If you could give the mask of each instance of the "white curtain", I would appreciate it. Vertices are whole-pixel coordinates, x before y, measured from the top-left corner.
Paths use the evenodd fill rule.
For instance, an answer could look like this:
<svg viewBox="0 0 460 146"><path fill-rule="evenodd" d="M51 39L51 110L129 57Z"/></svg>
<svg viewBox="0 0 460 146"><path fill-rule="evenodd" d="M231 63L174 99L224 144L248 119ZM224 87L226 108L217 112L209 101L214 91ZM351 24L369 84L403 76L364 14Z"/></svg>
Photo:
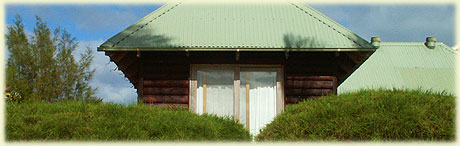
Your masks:
<svg viewBox="0 0 460 146"><path fill-rule="evenodd" d="M198 84L197 93L197 110L199 114L204 113L204 105L203 107L204 99L204 90L206 90L206 113L213 114L220 116L234 116L234 98L233 94L234 78L234 74L233 70L228 70L228 71L220 69L215 70L197 71L197 86ZM204 89L204 85L206 85L206 89Z"/></svg>
<svg viewBox="0 0 460 146"><path fill-rule="evenodd" d="M272 121L276 115L276 72L241 72L240 75L241 84L240 87L240 121L247 127L247 121L246 117L247 115L246 106L247 84L249 84L249 129L252 135L257 135L259 132L259 130Z"/></svg>
<svg viewBox="0 0 460 146"><path fill-rule="evenodd" d="M273 120L276 115L276 83L277 73L273 71L269 72L244 70L240 72L240 108L239 119L242 124L249 128L251 134L257 135L262 128ZM199 68L196 73L197 77L197 112L200 114L206 113L215 114L219 116L233 116L234 115L234 72L233 68L214 67L212 68ZM249 111L249 121L247 118L248 109ZM248 89L249 93L249 97L246 96ZM249 103L247 106L247 98L249 98ZM206 112L204 112L204 107L206 107ZM206 96L206 102L203 101ZM246 108L249 104L249 109ZM249 84L249 89L247 87Z"/></svg>

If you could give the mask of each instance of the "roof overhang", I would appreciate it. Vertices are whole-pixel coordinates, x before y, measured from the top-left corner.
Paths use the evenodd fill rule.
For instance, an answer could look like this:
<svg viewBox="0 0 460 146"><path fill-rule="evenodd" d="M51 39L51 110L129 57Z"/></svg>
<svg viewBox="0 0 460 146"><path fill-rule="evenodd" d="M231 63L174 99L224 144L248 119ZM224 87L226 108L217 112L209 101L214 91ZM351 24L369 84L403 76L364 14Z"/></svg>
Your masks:
<svg viewBox="0 0 460 146"><path fill-rule="evenodd" d="M374 51L377 49L375 48L148 48L126 47L114 47L110 48L98 47L97 51L186 51L184 52L191 51L238 51L236 52L254 51L281 52L287 51L292 52L314 52L318 51L323 52L321 51L328 52L338 52L363 51L367 52L370 51Z"/></svg>

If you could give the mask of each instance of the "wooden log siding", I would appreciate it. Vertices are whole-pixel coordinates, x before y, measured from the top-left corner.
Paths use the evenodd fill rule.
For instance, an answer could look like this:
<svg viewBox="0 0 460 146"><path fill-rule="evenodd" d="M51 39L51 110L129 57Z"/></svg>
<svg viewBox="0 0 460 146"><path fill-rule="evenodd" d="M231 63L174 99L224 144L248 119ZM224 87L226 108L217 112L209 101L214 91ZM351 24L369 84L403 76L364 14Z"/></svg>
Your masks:
<svg viewBox="0 0 460 146"><path fill-rule="evenodd" d="M189 85L189 80L145 80L144 83L144 87L188 87Z"/></svg>
<svg viewBox="0 0 460 146"><path fill-rule="evenodd" d="M171 103L184 104L188 104L189 100L189 99L188 95L144 95L144 101L150 103Z"/></svg>
<svg viewBox="0 0 460 146"><path fill-rule="evenodd" d="M335 76L289 76L289 74L286 78L285 85L285 104L294 104L306 99L319 97L323 95L332 94L336 94L337 82L337 81Z"/></svg>
<svg viewBox="0 0 460 146"><path fill-rule="evenodd" d="M143 87L142 102L146 104L158 106L164 106L169 105L188 108L190 88L189 78L190 74L190 64L245 64L284 65L284 91L285 95L284 104L287 105L299 102L304 99L309 98L315 98L325 94L336 93L337 83L344 79L336 77L344 74L343 65L347 67L353 64L346 64L339 65L336 63L345 59L338 59L333 52L296 52L290 53L288 59L285 58L284 52L240 52L240 57L237 61L235 57L235 52L191 52L187 57L185 52L142 52L141 56L142 62ZM116 57L113 55L121 55L113 60L134 85L136 87L139 81L139 67L134 65L138 60L134 61L130 59L137 59L134 52L122 52L116 53L112 52L111 57ZM346 63L353 63L350 58ZM350 57L345 54L340 57Z"/></svg>
<svg viewBox="0 0 460 146"><path fill-rule="evenodd" d="M287 80L286 83L287 88L294 89L311 88L320 88L333 89L331 88L335 85L334 84L331 80L321 81L323 80L305 80L307 81L301 80Z"/></svg>
<svg viewBox="0 0 460 146"><path fill-rule="evenodd" d="M189 98L189 63L184 53L170 53L151 52L147 53L144 53L143 60L144 64L143 68L144 72L143 93L143 103L146 104L161 107L177 107L188 108Z"/></svg>
<svg viewBox="0 0 460 146"><path fill-rule="evenodd" d="M285 79L285 107L288 105L297 103L303 100L313 98L317 98L323 95L332 94L336 94L337 80L337 72L341 71L337 63L336 56L333 51L329 53L321 52L297 52L295 53L291 53L289 58L284 65Z"/></svg>
<svg viewBox="0 0 460 146"><path fill-rule="evenodd" d="M170 108L188 108L188 104L179 104L163 103L145 103L143 104L157 107Z"/></svg>

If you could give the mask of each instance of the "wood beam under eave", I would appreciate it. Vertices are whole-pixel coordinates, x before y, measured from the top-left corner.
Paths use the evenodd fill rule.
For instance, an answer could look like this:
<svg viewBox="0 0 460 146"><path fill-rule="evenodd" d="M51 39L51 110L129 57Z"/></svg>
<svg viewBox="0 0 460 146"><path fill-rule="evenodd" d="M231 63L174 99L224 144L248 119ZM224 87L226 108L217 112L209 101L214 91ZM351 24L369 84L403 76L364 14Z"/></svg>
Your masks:
<svg viewBox="0 0 460 146"><path fill-rule="evenodd" d="M354 63L353 67L353 71L359 68L370 56L371 54L372 56L373 52L349 52L347 53L348 59L349 60ZM350 72L349 74L351 74Z"/></svg>
<svg viewBox="0 0 460 146"><path fill-rule="evenodd" d="M344 82L347 77L347 74L343 71L339 71L336 76L337 76L337 81L338 79L337 83L338 82L337 86L340 86L341 83Z"/></svg>
<svg viewBox="0 0 460 146"><path fill-rule="evenodd" d="M131 83L134 85L136 85L135 82L136 84L137 80L132 80L136 78L137 78L137 71L134 72L136 73L132 73L128 72L122 70L122 72L125 78L126 77L130 82ZM133 75L127 75L128 73L131 74Z"/></svg>
<svg viewBox="0 0 460 146"><path fill-rule="evenodd" d="M112 54L111 53L113 52L106 51L105 54L106 56L110 56L108 57L110 58Z"/></svg>
<svg viewBox="0 0 460 146"><path fill-rule="evenodd" d="M130 53L126 51L122 51L124 52L113 52L109 53L110 60L113 62L118 62L123 59L124 59L124 57L128 54Z"/></svg>
<svg viewBox="0 0 460 146"><path fill-rule="evenodd" d="M369 58L374 52L364 52L362 53L361 54L361 55L364 61L363 62Z"/></svg>
<svg viewBox="0 0 460 146"><path fill-rule="evenodd" d="M124 72L125 76L129 76L130 77L134 75L139 73L140 66L137 64L136 66L135 62L129 65L128 66L125 70L124 68L125 71ZM135 58L138 60L136 61L138 64L140 59Z"/></svg>
<svg viewBox="0 0 460 146"><path fill-rule="evenodd" d="M136 54L131 54L127 56L123 59L119 61L119 64L117 64L119 69L124 71L126 69L130 66L132 65L136 65L138 64L133 64L138 61L140 60L137 57L136 59Z"/></svg>
<svg viewBox="0 0 460 146"><path fill-rule="evenodd" d="M337 62L337 63L341 69L345 71L347 74L351 74L354 70L354 66L357 65L348 59L346 58L348 57L340 56L342 57L338 57Z"/></svg>
<svg viewBox="0 0 460 146"><path fill-rule="evenodd" d="M339 70L337 74L338 80L338 85L339 85L347 78L363 63L373 52L367 52L365 53L361 53L359 54L363 56L362 62L358 63L354 63L351 58L347 55L342 56L337 58L337 63L339 67Z"/></svg>
<svg viewBox="0 0 460 146"><path fill-rule="evenodd" d="M139 81L134 85L138 85L137 86L136 90L137 88L138 98L138 104L141 104L141 102L144 98L144 79L143 72L144 74L143 67L143 61L140 55L140 52L138 52L137 59L138 57L137 65L134 66L138 66L138 70L140 70L137 72L138 78L135 80Z"/></svg>
<svg viewBox="0 0 460 146"><path fill-rule="evenodd" d="M132 84L133 84L135 89L137 89L138 85L139 74L134 74L134 75L128 78Z"/></svg>
<svg viewBox="0 0 460 146"><path fill-rule="evenodd" d="M138 65L129 65L127 69L126 67L126 71L124 72L125 76L129 76L129 77L133 76L133 75L138 73L139 67Z"/></svg>
<svg viewBox="0 0 460 146"><path fill-rule="evenodd" d="M130 82L134 84L132 85L138 85L134 83L137 83L137 79L138 75L139 72L136 71L133 75L129 75L129 76L125 73L127 72L124 72L124 76L129 79Z"/></svg>
<svg viewBox="0 0 460 146"><path fill-rule="evenodd" d="M348 58L356 64L361 64L363 61L362 56L356 52L347 52L345 53Z"/></svg>

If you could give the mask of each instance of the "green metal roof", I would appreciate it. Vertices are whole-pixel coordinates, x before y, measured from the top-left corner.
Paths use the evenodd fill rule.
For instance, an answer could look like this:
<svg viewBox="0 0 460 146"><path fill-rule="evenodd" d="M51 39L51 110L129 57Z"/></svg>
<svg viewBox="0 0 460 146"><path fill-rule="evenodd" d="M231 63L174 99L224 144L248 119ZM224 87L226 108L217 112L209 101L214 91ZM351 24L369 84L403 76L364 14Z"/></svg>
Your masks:
<svg viewBox="0 0 460 146"><path fill-rule="evenodd" d="M304 3L298 2L266 3L255 4L245 3L197 3L185 2L172 2L165 5L146 16L134 24L108 40L99 47L97 51L127 51L139 49L145 51L177 51L187 49L193 51L218 50L234 50L238 49L242 51L284 51L285 48L296 48L291 51L325 51L330 50L337 51L358 50L371 51L375 49L368 42L349 30Z"/></svg>
<svg viewBox="0 0 460 146"><path fill-rule="evenodd" d="M434 91L442 91L444 90L451 93L455 93L455 62L456 52L450 47L437 41L435 49L428 49L423 42L412 43L400 42L382 42L380 47L355 71L338 87L338 92L341 93L353 91L356 91L362 88L385 88L389 89L394 88L403 88L416 89L420 88L425 89L431 89Z"/></svg>

